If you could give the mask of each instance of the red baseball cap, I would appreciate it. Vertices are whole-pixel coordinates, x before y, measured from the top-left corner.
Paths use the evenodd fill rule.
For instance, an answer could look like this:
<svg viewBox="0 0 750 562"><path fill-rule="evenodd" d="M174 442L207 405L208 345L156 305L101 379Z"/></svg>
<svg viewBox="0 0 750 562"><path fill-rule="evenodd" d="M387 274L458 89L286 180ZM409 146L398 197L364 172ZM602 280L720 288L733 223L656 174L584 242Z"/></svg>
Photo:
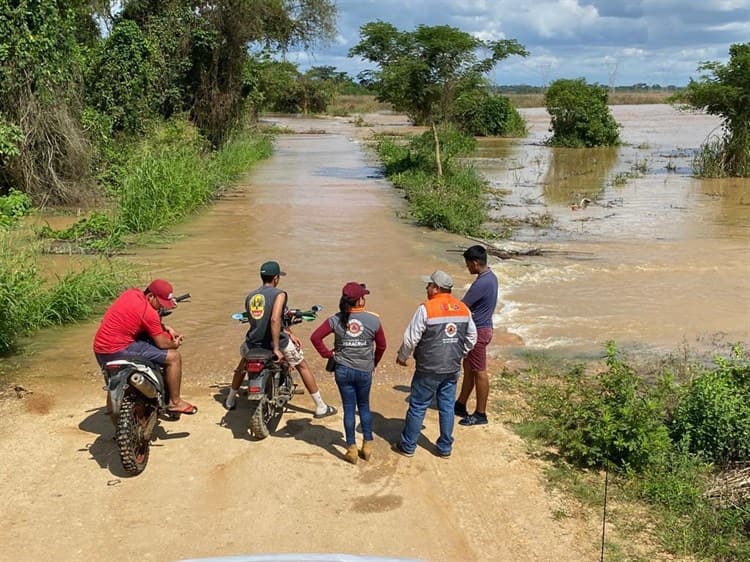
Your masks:
<svg viewBox="0 0 750 562"><path fill-rule="evenodd" d="M147 288L147 291L154 295L164 309L173 309L176 305L173 296L173 288L170 283L163 279L154 279Z"/></svg>
<svg viewBox="0 0 750 562"><path fill-rule="evenodd" d="M354 300L357 300L370 293L365 284L361 283L353 282L349 282L342 288L342 295Z"/></svg>

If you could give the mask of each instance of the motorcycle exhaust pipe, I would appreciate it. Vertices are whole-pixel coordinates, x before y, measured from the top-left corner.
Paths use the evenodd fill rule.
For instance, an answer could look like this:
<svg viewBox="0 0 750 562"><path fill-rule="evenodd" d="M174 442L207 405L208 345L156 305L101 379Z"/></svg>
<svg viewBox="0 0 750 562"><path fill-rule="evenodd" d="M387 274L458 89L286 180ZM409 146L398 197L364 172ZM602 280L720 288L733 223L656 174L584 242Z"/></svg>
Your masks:
<svg viewBox="0 0 750 562"><path fill-rule="evenodd" d="M130 384L137 389L144 395L149 398L156 398L157 392L155 388L150 381L147 380L142 373L136 372L130 376L129 381Z"/></svg>

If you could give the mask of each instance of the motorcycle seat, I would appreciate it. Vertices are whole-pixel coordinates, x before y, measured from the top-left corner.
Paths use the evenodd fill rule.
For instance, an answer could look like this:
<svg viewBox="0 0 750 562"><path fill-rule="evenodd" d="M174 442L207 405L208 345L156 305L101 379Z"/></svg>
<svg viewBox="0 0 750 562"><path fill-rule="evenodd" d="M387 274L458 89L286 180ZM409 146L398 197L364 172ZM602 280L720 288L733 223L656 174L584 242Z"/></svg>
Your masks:
<svg viewBox="0 0 750 562"><path fill-rule="evenodd" d="M247 354L245 355L245 359L263 360L265 361L273 358L273 351L262 348L254 348L249 350Z"/></svg>

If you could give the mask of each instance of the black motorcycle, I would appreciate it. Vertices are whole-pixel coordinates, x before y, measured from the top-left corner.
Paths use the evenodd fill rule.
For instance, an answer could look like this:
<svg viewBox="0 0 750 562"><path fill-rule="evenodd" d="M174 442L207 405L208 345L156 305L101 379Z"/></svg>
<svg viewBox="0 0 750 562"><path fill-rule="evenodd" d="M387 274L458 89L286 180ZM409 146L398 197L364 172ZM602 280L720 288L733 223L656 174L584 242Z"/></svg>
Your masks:
<svg viewBox="0 0 750 562"><path fill-rule="evenodd" d="M160 416L170 419L178 419L180 415L168 410L169 396L163 367L140 357L130 357L107 362L102 369L105 382L104 390L108 392L111 410L110 416L115 426L115 436L123 468L131 475L138 475L145 469L149 458L150 446ZM174 298L175 302L183 302L190 298L190 293ZM172 312L167 310L158 312L162 318Z"/></svg>
<svg viewBox="0 0 750 562"><path fill-rule="evenodd" d="M296 388L288 363L284 361L277 361L272 351L260 348L250 350L244 362L248 385L248 398L251 403L251 415L249 423L250 433L258 440L268 437L270 433L269 427L276 427L284 411L286 404L291 400ZM322 306L314 305L309 310L287 309L282 316L282 327L287 328L292 325L315 320ZM233 314L232 318L243 323L248 323L247 312Z"/></svg>

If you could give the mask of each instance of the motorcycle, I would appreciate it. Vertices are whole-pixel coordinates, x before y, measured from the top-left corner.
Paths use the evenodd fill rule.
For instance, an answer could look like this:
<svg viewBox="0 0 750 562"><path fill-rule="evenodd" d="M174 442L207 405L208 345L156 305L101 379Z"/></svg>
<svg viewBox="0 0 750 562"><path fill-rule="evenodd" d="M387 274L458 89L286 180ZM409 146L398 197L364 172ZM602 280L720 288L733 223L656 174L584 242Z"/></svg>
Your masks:
<svg viewBox="0 0 750 562"><path fill-rule="evenodd" d="M290 367L286 361L277 361L272 351L260 348L251 349L245 360L245 371L247 375L248 399L251 403L251 414L249 425L251 435L260 441L270 435L269 427L276 427L284 411L286 404L291 400L297 386L292 377ZM287 309L282 316L282 329L305 321L313 321L322 309L321 305L313 305L309 310ZM247 312L233 314L232 318L242 323L248 323Z"/></svg>
<svg viewBox="0 0 750 562"><path fill-rule="evenodd" d="M138 475L145 469L149 458L150 446L160 416L174 420L179 419L180 414L168 411L169 394L165 378L164 367L140 357L108 361L101 370L105 381L104 390L108 392L110 407L110 416L115 426L115 438L123 468L131 475ZM183 302L191 298L189 293L173 298L176 303ZM161 318L168 315L173 311L163 309L158 312Z"/></svg>

